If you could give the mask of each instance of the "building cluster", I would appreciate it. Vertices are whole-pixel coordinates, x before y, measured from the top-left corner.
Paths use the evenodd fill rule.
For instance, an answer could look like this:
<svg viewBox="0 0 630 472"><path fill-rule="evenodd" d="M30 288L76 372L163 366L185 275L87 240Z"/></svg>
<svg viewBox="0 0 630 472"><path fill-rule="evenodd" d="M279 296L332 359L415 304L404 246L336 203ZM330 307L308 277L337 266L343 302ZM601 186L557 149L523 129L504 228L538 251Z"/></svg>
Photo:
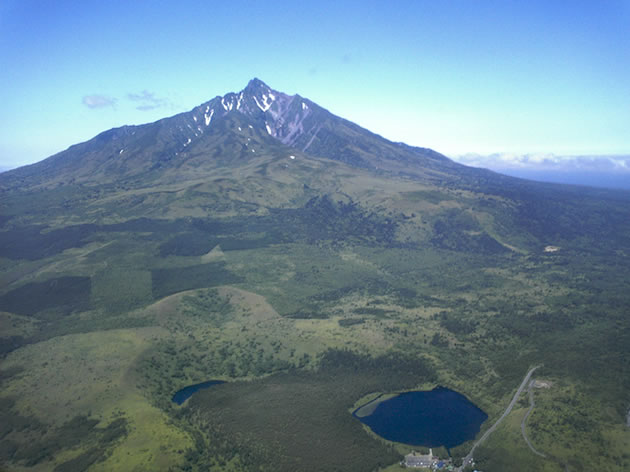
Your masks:
<svg viewBox="0 0 630 472"><path fill-rule="evenodd" d="M433 470L448 471L452 471L456 470L452 463L451 459L441 459L437 456L434 456L430 448L428 454L420 454L414 451L406 455L404 459L401 463L404 466L410 468L421 468Z"/></svg>

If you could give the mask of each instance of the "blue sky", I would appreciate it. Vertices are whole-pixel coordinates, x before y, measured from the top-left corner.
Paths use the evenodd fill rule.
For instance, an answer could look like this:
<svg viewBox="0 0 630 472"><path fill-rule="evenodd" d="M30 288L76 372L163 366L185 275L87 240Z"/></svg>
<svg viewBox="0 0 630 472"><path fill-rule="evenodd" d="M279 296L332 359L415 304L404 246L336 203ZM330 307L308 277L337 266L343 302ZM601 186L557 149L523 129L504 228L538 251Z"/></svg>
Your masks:
<svg viewBox="0 0 630 472"><path fill-rule="evenodd" d="M433 148L448 155L468 153L551 153L569 155L630 154L630 0L535 0L521 1L455 0L271 2L129 1L4 0L0 4L0 167L33 163L112 127L149 122L189 109L218 95L242 89L252 77L258 77L275 89L289 93L300 93L332 111L392 140Z"/></svg>

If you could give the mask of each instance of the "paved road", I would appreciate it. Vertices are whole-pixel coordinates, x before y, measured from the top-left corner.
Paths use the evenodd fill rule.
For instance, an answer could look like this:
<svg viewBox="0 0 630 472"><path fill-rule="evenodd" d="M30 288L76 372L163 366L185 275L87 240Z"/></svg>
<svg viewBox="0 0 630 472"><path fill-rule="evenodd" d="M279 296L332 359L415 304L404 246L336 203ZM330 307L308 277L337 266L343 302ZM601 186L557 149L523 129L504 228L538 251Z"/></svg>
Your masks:
<svg viewBox="0 0 630 472"><path fill-rule="evenodd" d="M462 465L456 470L462 471L465 466L472 462L474 450L491 434L512 410L522 392L528 383L534 371L540 367L540 365L532 368L526 375L507 408L503 414L483 435L473 446L470 452L463 460Z"/></svg>
<svg viewBox="0 0 630 472"><path fill-rule="evenodd" d="M541 457L546 457L546 455L536 450L531 443L526 434L525 425L526 427L526 422L529 416L533 410L535 406L534 399L533 390L532 390L535 380L531 380L528 387L528 392L529 396L530 406L528 410L524 416L521 424L521 428L522 434L525 440L532 452Z"/></svg>

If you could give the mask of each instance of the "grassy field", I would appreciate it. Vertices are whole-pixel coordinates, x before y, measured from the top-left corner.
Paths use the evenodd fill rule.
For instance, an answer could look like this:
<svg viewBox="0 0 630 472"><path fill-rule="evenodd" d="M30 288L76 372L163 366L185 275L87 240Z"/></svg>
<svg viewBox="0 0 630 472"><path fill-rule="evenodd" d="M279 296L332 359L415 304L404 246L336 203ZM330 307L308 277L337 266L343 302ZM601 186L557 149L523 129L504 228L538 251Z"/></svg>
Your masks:
<svg viewBox="0 0 630 472"><path fill-rule="evenodd" d="M9 383L3 382L3 397L13 399L13 408L3 412L8 417L20 415L30 418L30 427L35 421L42 422L41 427L12 430L5 439L19 438L27 431L41 450L47 438L38 434L39 430L57 431L70 421L79 417L89 418L101 427L106 427L119 419L124 419L126 426L124 437L106 445L103 453L97 455L98 462L93 470L115 470L122 467L132 471L136 465L142 469L165 469L177 462L178 450L183 450L191 445L190 436L172 426L166 414L149 403L135 384L134 368L138 358L152 343L166 335L166 331L160 328L139 328L128 330L112 330L57 337L47 341L27 346L8 355L3 364L3 371L20 370ZM91 443L68 444L61 435L59 439L60 444L35 464L44 470L48 470L90 451Z"/></svg>
<svg viewBox="0 0 630 472"><path fill-rule="evenodd" d="M581 233L570 226L578 204L562 193L548 205L533 193L524 204L507 187L484 192L471 186L436 186L346 169L327 161L300 161L290 170L277 156L239 166L239 180L223 169L205 179L165 182L147 188L126 182L6 195L7 218L0 225L0 400L2 419L0 459L7 470L376 470L391 470L410 448L378 440L350 415L353 406L379 393L446 386L467 396L490 416L483 429L499 417L530 366L544 364L536 376L551 381L551 388L535 390L536 407L527 424L529 438L548 458L535 457L521 436L520 423L528 404L525 398L475 455L481 470L564 470L628 470L630 433L625 424L630 388L629 266L630 247L621 204L581 202L591 212L578 221ZM177 389L213 378L230 383L198 393L180 408L169 400ZM613 223L607 221L599 234L588 225L608 210ZM454 458L466 455L470 442L452 450ZM561 249L545 253L548 244ZM35 447L44 452L29 458ZM82 430L84 438L69 433Z"/></svg>

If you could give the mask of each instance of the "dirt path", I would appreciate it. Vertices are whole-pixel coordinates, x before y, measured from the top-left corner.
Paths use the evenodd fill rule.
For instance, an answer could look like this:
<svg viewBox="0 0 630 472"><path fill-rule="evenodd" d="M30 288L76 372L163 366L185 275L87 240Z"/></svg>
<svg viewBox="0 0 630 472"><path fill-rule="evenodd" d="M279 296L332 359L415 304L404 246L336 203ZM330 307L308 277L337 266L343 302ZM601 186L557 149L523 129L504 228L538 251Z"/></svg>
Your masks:
<svg viewBox="0 0 630 472"><path fill-rule="evenodd" d="M534 371L540 367L540 365L532 368L526 375L507 408L500 418L493 424L473 446L467 456L463 459L462 464L457 470L458 472L463 470L465 466L471 463L473 459L473 455L474 451L481 443L487 439L490 435L508 415L512 410L517 401L530 379Z"/></svg>
<svg viewBox="0 0 630 472"><path fill-rule="evenodd" d="M526 434L525 428L527 420L529 416L532 412L535 406L533 391L532 389L534 384L535 380L531 380L528 387L528 392L529 396L530 406L528 410L524 416L521 425L521 429L523 437L528 445L532 452L541 457L545 458L546 455L536 450L531 443Z"/></svg>

